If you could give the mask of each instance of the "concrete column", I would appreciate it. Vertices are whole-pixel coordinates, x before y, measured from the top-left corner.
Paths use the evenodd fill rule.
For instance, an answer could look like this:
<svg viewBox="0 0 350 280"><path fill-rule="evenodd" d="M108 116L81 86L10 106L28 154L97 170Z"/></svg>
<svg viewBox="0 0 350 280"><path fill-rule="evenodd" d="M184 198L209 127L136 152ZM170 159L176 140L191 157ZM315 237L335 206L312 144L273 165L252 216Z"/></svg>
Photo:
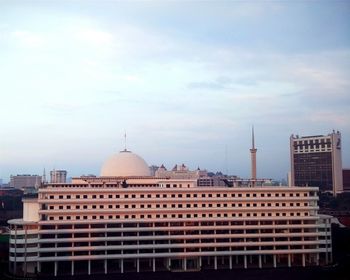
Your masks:
<svg viewBox="0 0 350 280"><path fill-rule="evenodd" d="M137 258L136 263L137 272L139 272L140 269L139 258Z"/></svg>
<svg viewBox="0 0 350 280"><path fill-rule="evenodd" d="M124 268L123 259L121 259L121 268L120 266L121 270L121 273L124 273Z"/></svg>
<svg viewBox="0 0 350 280"><path fill-rule="evenodd" d="M291 256L292 255L288 254L288 267L291 267Z"/></svg>
<svg viewBox="0 0 350 280"><path fill-rule="evenodd" d="M54 276L57 276L58 265L57 262L58 261L54 262Z"/></svg>
<svg viewBox="0 0 350 280"><path fill-rule="evenodd" d="M153 258L153 272L157 271L156 270L155 263L155 258Z"/></svg>
<svg viewBox="0 0 350 280"><path fill-rule="evenodd" d="M217 270L217 256L215 256L214 259L214 269Z"/></svg>
<svg viewBox="0 0 350 280"><path fill-rule="evenodd" d="M199 265L201 268L202 264L202 257L199 257Z"/></svg>
<svg viewBox="0 0 350 280"><path fill-rule="evenodd" d="M74 276L74 261L71 261L71 275Z"/></svg>
<svg viewBox="0 0 350 280"><path fill-rule="evenodd" d="M276 268L277 266L276 255L273 255L273 267Z"/></svg>
<svg viewBox="0 0 350 280"><path fill-rule="evenodd" d="M92 274L91 273L91 260L88 260L88 275Z"/></svg>
<svg viewBox="0 0 350 280"><path fill-rule="evenodd" d="M229 260L229 269L232 269L232 255L230 255Z"/></svg>
<svg viewBox="0 0 350 280"><path fill-rule="evenodd" d="M248 256L244 255L244 268L247 269L247 257Z"/></svg>
<svg viewBox="0 0 350 280"><path fill-rule="evenodd" d="M262 260L261 255L258 256L259 260L259 268L262 268Z"/></svg>
<svg viewBox="0 0 350 280"><path fill-rule="evenodd" d="M185 257L183 260L183 270L186 271L187 271L187 260Z"/></svg>
<svg viewBox="0 0 350 280"><path fill-rule="evenodd" d="M302 254L302 266L305 267L305 254Z"/></svg>
<svg viewBox="0 0 350 280"><path fill-rule="evenodd" d="M40 274L41 270L41 263L39 262L37 262L37 270Z"/></svg>
<svg viewBox="0 0 350 280"><path fill-rule="evenodd" d="M104 262L104 273L107 274L107 259L105 259Z"/></svg>
<svg viewBox="0 0 350 280"><path fill-rule="evenodd" d="M319 262L320 258L319 253L317 253L316 258L316 265L319 266Z"/></svg>

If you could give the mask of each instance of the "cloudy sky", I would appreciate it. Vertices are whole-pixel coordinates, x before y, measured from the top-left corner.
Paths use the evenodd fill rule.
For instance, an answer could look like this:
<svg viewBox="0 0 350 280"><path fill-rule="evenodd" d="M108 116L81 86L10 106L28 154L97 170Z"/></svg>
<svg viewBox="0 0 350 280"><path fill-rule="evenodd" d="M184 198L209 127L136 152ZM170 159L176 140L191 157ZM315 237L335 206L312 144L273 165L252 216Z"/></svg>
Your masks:
<svg viewBox="0 0 350 280"><path fill-rule="evenodd" d="M127 131L127 147L142 156L149 164L164 164L169 168L178 163L185 163L191 168L201 167L213 171L219 170L244 177L250 174L249 154L251 126L255 127L259 177L282 179L289 170L289 138L292 133L302 135L327 134L334 130L341 130L343 143L343 165L350 168L350 1L101 1L12 1L0 0L0 177L7 181L10 174L26 173L42 174L43 169L67 169L70 177L85 174L99 174L100 168L106 158L124 148L124 131Z"/></svg>

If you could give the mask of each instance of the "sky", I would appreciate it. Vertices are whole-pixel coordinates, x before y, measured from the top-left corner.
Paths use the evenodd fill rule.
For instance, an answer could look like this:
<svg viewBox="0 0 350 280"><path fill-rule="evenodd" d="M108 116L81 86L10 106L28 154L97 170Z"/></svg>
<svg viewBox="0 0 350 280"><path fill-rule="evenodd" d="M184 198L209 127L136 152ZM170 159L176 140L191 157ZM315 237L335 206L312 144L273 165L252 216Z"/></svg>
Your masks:
<svg viewBox="0 0 350 280"><path fill-rule="evenodd" d="M124 148L124 134L127 133L127 148L143 157L149 165L162 165L171 168L176 164L185 163L191 170L198 167L212 171L218 171L246 178L250 175L250 161L251 129L254 124L257 151L258 177L278 179L285 178L290 168L289 141L290 134L309 135L324 135L338 130L342 133L343 167L350 167L350 1L344 1L148 1L68 1L64 0L28 1L0 0L0 177L6 182L11 174L42 174L44 170L65 169L71 177L86 174L99 174L102 164L108 157Z"/></svg>

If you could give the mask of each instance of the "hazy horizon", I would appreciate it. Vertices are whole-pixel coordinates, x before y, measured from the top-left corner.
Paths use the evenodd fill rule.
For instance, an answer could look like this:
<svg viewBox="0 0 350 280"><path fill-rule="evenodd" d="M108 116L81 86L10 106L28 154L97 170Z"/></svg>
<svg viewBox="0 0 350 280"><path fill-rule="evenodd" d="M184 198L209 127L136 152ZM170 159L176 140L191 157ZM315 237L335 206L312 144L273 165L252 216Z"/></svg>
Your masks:
<svg viewBox="0 0 350 280"><path fill-rule="evenodd" d="M285 178L290 168L289 140L290 134L309 135L327 135L333 130L342 132L342 146L343 168L350 168L350 16L350 2L344 1L248 1L57 1L0 1L0 131L0 178L7 182L11 174L42 174L43 170L66 169L69 177L85 174L98 175L103 162L112 154L124 149L124 133L127 133L127 148L144 158L148 165L166 165L167 169L184 162L191 170L199 167L213 172L220 171L245 178L250 175L251 126L255 127L258 177L278 179Z"/></svg>

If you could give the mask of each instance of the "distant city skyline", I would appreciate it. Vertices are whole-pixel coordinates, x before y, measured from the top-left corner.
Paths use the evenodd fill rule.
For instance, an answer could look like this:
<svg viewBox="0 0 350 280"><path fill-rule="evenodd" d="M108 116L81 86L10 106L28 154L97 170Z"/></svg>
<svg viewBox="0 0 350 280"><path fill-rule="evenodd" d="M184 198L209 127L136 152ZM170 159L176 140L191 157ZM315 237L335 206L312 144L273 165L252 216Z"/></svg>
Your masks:
<svg viewBox="0 0 350 280"><path fill-rule="evenodd" d="M89 174L99 175L102 164L110 155L124 149L124 132L128 135L127 148L143 157L149 166L165 164L168 168L183 162L191 169L199 167L215 172L220 171L246 178L250 177L251 128L254 124L257 153L257 177L284 179L290 169L289 138L291 134L310 135L324 135L338 130L342 133L343 168L350 168L350 32L350 2L344 1L280 2L188 1L0 1L0 178L7 182L11 174L42 174L43 169L66 169L71 177Z"/></svg>

